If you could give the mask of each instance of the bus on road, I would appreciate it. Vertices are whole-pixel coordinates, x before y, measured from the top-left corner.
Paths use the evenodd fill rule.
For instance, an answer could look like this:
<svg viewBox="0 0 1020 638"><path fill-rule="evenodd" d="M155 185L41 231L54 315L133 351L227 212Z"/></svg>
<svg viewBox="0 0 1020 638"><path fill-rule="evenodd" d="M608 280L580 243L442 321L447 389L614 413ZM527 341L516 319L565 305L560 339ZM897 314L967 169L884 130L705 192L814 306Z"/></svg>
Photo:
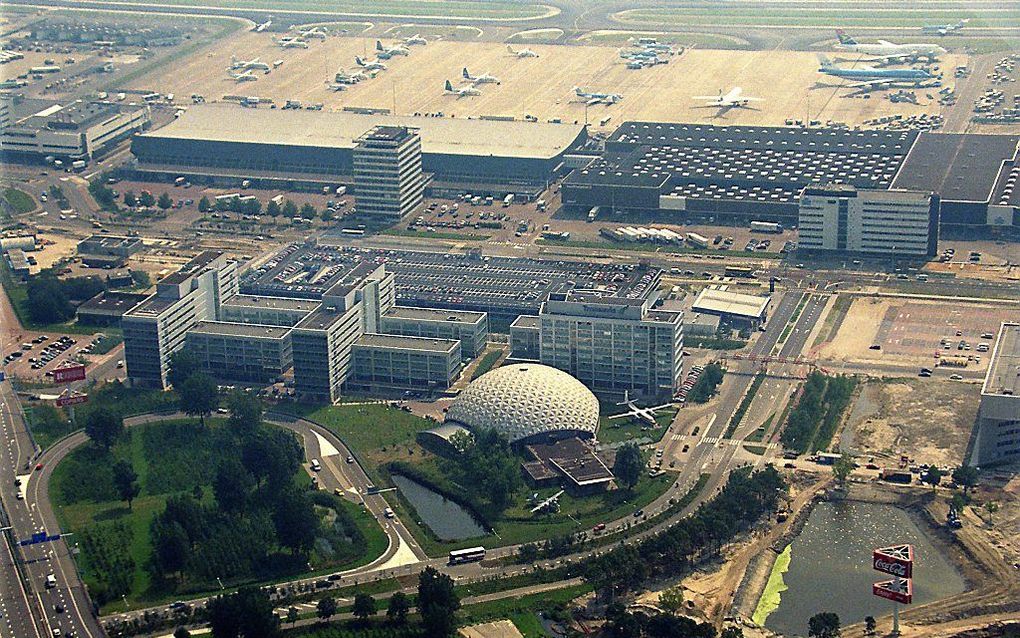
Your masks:
<svg viewBox="0 0 1020 638"><path fill-rule="evenodd" d="M449 564L454 565L463 563L480 561L485 558L486 552L485 547L476 547L457 550L449 551Z"/></svg>

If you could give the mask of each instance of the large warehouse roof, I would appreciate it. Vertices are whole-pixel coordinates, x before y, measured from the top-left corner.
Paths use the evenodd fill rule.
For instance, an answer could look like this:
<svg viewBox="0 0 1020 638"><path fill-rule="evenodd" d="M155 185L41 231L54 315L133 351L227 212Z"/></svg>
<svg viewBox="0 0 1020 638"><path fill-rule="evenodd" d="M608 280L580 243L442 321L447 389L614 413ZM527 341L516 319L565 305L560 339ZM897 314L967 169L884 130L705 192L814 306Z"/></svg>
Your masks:
<svg viewBox="0 0 1020 638"><path fill-rule="evenodd" d="M199 104L191 106L176 120L165 127L142 135L156 138L350 149L354 147L355 140L376 126L406 126L420 129L423 154L439 154L549 159L567 150L584 132L581 125L515 121L381 115L346 112L244 108L229 104Z"/></svg>
<svg viewBox="0 0 1020 638"><path fill-rule="evenodd" d="M762 318L771 298L731 292L712 288L705 288L698 296L692 307L694 311L758 319Z"/></svg>
<svg viewBox="0 0 1020 638"><path fill-rule="evenodd" d="M518 364L498 368L484 374L469 385L449 407L445 422L462 425L472 430L495 429L507 437L511 443L544 435L564 433L593 437L598 429L599 403L593 393L579 381L567 373L554 368L537 364Z"/></svg>

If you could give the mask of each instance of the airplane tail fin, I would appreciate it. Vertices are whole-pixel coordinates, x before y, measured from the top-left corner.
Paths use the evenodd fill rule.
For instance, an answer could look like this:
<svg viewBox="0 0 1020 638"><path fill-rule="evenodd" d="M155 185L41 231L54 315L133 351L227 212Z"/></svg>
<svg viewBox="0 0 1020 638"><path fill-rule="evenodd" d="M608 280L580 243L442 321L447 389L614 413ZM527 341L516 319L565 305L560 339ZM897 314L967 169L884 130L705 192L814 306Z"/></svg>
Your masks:
<svg viewBox="0 0 1020 638"><path fill-rule="evenodd" d="M365 66L364 62L359 56L355 56L355 61L358 66Z"/></svg>
<svg viewBox="0 0 1020 638"><path fill-rule="evenodd" d="M852 36L848 35L845 31L841 29L837 29L836 31L839 43L845 45L853 45L857 44L856 40Z"/></svg>
<svg viewBox="0 0 1020 638"><path fill-rule="evenodd" d="M466 66L462 70L462 77L465 79L470 79L470 74Z"/></svg>
<svg viewBox="0 0 1020 638"><path fill-rule="evenodd" d="M833 62L826 56L820 54L818 57L820 64L822 68L829 68L833 66Z"/></svg>
<svg viewBox="0 0 1020 638"><path fill-rule="evenodd" d="M449 92L453 92L453 88L452 84L450 80L446 80L445 85L445 90Z"/></svg>
<svg viewBox="0 0 1020 638"><path fill-rule="evenodd" d="M377 40L376 43L376 49L377 51L381 51L384 50L380 40Z"/></svg>
<svg viewBox="0 0 1020 638"><path fill-rule="evenodd" d="M515 52L511 45L507 45L507 49L510 54L516 54L516 50Z"/></svg>

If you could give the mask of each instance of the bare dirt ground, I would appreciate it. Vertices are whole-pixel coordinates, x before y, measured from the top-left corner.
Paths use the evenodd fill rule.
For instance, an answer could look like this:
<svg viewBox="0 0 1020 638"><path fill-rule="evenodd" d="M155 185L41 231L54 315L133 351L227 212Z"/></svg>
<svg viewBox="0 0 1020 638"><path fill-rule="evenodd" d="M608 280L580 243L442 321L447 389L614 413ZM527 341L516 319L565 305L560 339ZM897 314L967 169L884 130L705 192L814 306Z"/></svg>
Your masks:
<svg viewBox="0 0 1020 638"><path fill-rule="evenodd" d="M859 454L878 457L887 461L898 461L900 455L908 455L917 463L932 463L940 466L959 465L962 461L977 412L979 397L979 385L930 378L892 382L869 382L863 388L848 420L841 444L844 449L848 446Z"/></svg>
<svg viewBox="0 0 1020 638"><path fill-rule="evenodd" d="M207 101L220 100L225 95L255 95L281 102L291 99L335 109L346 106L395 109L398 114L442 112L458 116L505 115L584 122L586 106L574 99L572 87L623 94L623 101L610 107L599 105L588 108L588 120L594 123L609 117L608 128L626 119L743 124L782 124L789 118L839 121L853 125L882 115L938 113L938 103L894 104L877 95L867 100L838 97L846 92L817 74L817 59L811 52L692 50L670 58L670 63L640 70L628 70L615 47L533 45L539 59L520 59L509 55L503 43L432 41L426 46L412 47L410 56L399 56L384 62L389 70L338 93L327 88L338 70L354 70L354 57L374 58L375 38L335 37L310 42L308 49L278 47L270 35L247 32L225 39L174 66L173 74L145 76L132 81L128 87L174 93L185 104L192 93L204 95ZM766 98L757 109L735 109L722 117L691 96L714 94L737 85L748 95ZM460 98L443 94L443 83L448 79L459 85L460 71L466 65L472 72L496 75L502 84L483 84L481 96ZM267 74L255 70L256 81L237 83L226 74L232 56L269 62L284 60L280 67ZM949 55L943 63L947 67L965 62L966 56Z"/></svg>

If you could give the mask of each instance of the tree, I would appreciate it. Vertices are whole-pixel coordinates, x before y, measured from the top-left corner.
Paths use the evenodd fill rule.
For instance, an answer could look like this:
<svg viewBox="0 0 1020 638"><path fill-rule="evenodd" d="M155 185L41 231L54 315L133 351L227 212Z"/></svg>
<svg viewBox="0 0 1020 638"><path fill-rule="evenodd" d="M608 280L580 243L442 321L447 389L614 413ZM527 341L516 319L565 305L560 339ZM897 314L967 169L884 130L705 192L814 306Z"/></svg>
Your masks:
<svg viewBox="0 0 1020 638"><path fill-rule="evenodd" d="M89 412L84 427L85 434L97 445L105 450L109 450L121 435L124 430L123 420L121 416L107 407L99 407Z"/></svg>
<svg viewBox="0 0 1020 638"><path fill-rule="evenodd" d="M644 463L640 449L636 444L631 442L620 447L617 451L613 468L613 474L620 483L629 490L633 488L638 483Z"/></svg>
<svg viewBox="0 0 1020 638"><path fill-rule="evenodd" d="M809 620L809 637L814 638L837 638L841 635L840 626L840 620L837 614L830 612L823 612L813 615Z"/></svg>
<svg viewBox="0 0 1020 638"><path fill-rule="evenodd" d="M128 461L120 460L113 467L113 479L118 493L121 499L127 502L130 510L132 506L132 501L140 494L140 486L138 482L138 476L131 465Z"/></svg>
<svg viewBox="0 0 1020 638"><path fill-rule="evenodd" d="M185 380L179 391L181 410L191 416L196 416L200 418L200 422L204 425L204 419L216 409L219 399L217 384L209 377L202 373L195 373Z"/></svg>
<svg viewBox="0 0 1020 638"><path fill-rule="evenodd" d="M533 563L539 558L539 549L537 545L533 543L526 543L521 545L518 551L518 560L522 563Z"/></svg>
<svg viewBox="0 0 1020 638"><path fill-rule="evenodd" d="M133 207L138 205L138 199L135 193L129 190L123 194L123 203L129 207Z"/></svg>
<svg viewBox="0 0 1020 638"><path fill-rule="evenodd" d="M211 210L212 206L211 202L207 196L202 196L198 203L198 210L203 213Z"/></svg>
<svg viewBox="0 0 1020 638"><path fill-rule="evenodd" d="M936 487L940 484L943 474L939 468L930 465L920 478L923 482L931 485L934 493Z"/></svg>
<svg viewBox="0 0 1020 638"><path fill-rule="evenodd" d="M200 365L197 359L186 350L177 350L170 355L167 377L168 383L173 387L179 390L188 378L199 371Z"/></svg>
<svg viewBox="0 0 1020 638"><path fill-rule="evenodd" d="M254 486L254 481L252 477L239 460L233 457L229 457L222 460L219 465L213 483L213 492L218 505L226 512L241 512L245 511L249 495Z"/></svg>
<svg viewBox="0 0 1020 638"><path fill-rule="evenodd" d="M989 525L991 525L991 521L994 514L999 510L999 506L997 502L991 501L986 501L983 506L986 511L988 515Z"/></svg>
<svg viewBox="0 0 1020 638"><path fill-rule="evenodd" d="M331 221L334 217L334 213L333 209L328 208L324 208L322 211L320 216L323 222L327 222Z"/></svg>
<svg viewBox="0 0 1020 638"><path fill-rule="evenodd" d="M237 390L227 398L227 407L230 412L228 423L232 431L237 433L248 434L254 433L259 427L262 421L263 413L263 406L258 397Z"/></svg>
<svg viewBox="0 0 1020 638"><path fill-rule="evenodd" d="M842 488L854 468L854 464L853 461L849 455L844 453L837 459L833 465L832 471L836 481Z"/></svg>
<svg viewBox="0 0 1020 638"><path fill-rule="evenodd" d="M376 601L372 596L366 593L360 592L355 595L352 612L355 617L363 621L376 614Z"/></svg>
<svg viewBox="0 0 1020 638"><path fill-rule="evenodd" d="M869 615L865 617L864 621L865 623L865 631L867 635L872 635L875 633L877 624L874 617Z"/></svg>
<svg viewBox="0 0 1020 638"><path fill-rule="evenodd" d="M185 627L181 626L176 629L173 634L173 638L190 638L191 634Z"/></svg>
<svg viewBox="0 0 1020 638"><path fill-rule="evenodd" d="M90 193L101 208L108 209L115 205L115 198L113 190L102 183L102 179L98 179L89 183L88 189Z"/></svg>
<svg viewBox="0 0 1020 638"><path fill-rule="evenodd" d="M131 269L131 276L135 286L141 288L147 288L151 286L151 278L147 271Z"/></svg>
<svg viewBox="0 0 1020 638"><path fill-rule="evenodd" d="M174 204L173 200L167 192L163 192L159 197L157 201L157 206L161 209L165 211L171 208Z"/></svg>
<svg viewBox="0 0 1020 638"><path fill-rule="evenodd" d="M735 626L724 628L720 635L720 638L743 638L744 636L742 628Z"/></svg>
<svg viewBox="0 0 1020 638"><path fill-rule="evenodd" d="M28 312L33 321L41 323L62 323L73 317L74 309L69 300L61 281L50 271L46 271L29 280L26 288L27 298L26 304Z"/></svg>
<svg viewBox="0 0 1020 638"><path fill-rule="evenodd" d="M324 622L328 622L331 617L337 613L337 603L336 599L327 596L319 600L316 607L316 615Z"/></svg>
<svg viewBox="0 0 1020 638"><path fill-rule="evenodd" d="M463 475L463 481L474 486L496 509L503 511L510 503L514 495L520 488L522 484L518 462L510 449L508 440L495 430L490 429L479 433L473 444L468 446L464 453L459 457L459 468Z"/></svg>
<svg viewBox="0 0 1020 638"><path fill-rule="evenodd" d="M282 209L282 213L284 217L291 218L297 216L298 212L297 205L291 200L287 199L284 204Z"/></svg>
<svg viewBox="0 0 1020 638"><path fill-rule="evenodd" d="M268 596L268 592L256 587L243 587L233 594L217 596L208 602L208 616L213 638L277 638L280 634L280 620L275 616L273 606Z"/></svg>
<svg viewBox="0 0 1020 638"><path fill-rule="evenodd" d="M439 572L434 568L430 566L420 573L419 579L417 605L424 626L429 636L440 637L450 636L456 625L455 613L460 607L459 598L454 590L454 585L450 576Z"/></svg>
<svg viewBox="0 0 1020 638"><path fill-rule="evenodd" d="M401 624L405 624L410 608L408 598L404 593L397 591L390 597L387 610L387 616L388 620L394 623Z"/></svg>
<svg viewBox="0 0 1020 638"><path fill-rule="evenodd" d="M300 209L301 217L305 219L313 219L317 214L316 208L310 203L304 203Z"/></svg>
<svg viewBox="0 0 1020 638"><path fill-rule="evenodd" d="M150 529L150 536L153 546L151 557L153 572L158 575L181 573L185 568L191 552L191 543L185 530L178 521L167 520L163 517L153 518Z"/></svg>
<svg viewBox="0 0 1020 638"><path fill-rule="evenodd" d="M293 625L296 623L299 618L299 614L296 607L290 606L288 610L286 618L286 622L287 622Z"/></svg>
<svg viewBox="0 0 1020 638"><path fill-rule="evenodd" d="M291 432L275 429L262 429L253 436L244 441L241 453L241 461L260 484L264 480L274 492L291 487L294 474L297 470L303 457L303 450L295 436Z"/></svg>
<svg viewBox="0 0 1020 638"><path fill-rule="evenodd" d="M962 487L965 494L977 484L979 477L979 472L977 468L967 465L961 465L953 470L952 475L953 482Z"/></svg>
<svg viewBox="0 0 1020 638"><path fill-rule="evenodd" d="M672 616L676 616L683 608L684 600L683 589L681 585L675 585L660 592L658 599L658 606L664 612Z"/></svg>
<svg viewBox="0 0 1020 638"><path fill-rule="evenodd" d="M138 198L138 202L141 206L146 207L153 207L156 203L156 199L151 192L147 191L142 191L141 195Z"/></svg>
<svg viewBox="0 0 1020 638"><path fill-rule="evenodd" d="M312 548L319 525L319 518L309 497L307 492L292 488L282 492L277 496L272 516L273 522L276 529L278 542L283 546L291 549L294 554L305 554Z"/></svg>
<svg viewBox="0 0 1020 638"><path fill-rule="evenodd" d="M281 208L279 204L276 200L270 200L266 207L266 214L267 214L274 218L278 217L282 213Z"/></svg>

